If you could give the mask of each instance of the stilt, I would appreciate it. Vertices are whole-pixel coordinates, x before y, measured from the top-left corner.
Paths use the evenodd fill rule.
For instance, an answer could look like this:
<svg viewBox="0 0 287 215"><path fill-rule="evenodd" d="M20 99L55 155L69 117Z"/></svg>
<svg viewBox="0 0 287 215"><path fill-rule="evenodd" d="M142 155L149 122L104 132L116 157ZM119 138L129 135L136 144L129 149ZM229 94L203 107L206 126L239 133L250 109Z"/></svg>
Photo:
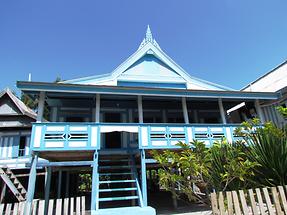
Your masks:
<svg viewBox="0 0 287 215"><path fill-rule="evenodd" d="M66 172L66 177L65 192L65 196L66 198L69 197L69 192L70 178L70 174L67 170Z"/></svg>
<svg viewBox="0 0 287 215"><path fill-rule="evenodd" d="M47 167L46 171L45 184L45 203L44 214L46 215L48 211L46 210L48 210L48 206L50 194L51 181L51 177L52 171L51 167Z"/></svg>
<svg viewBox="0 0 287 215"><path fill-rule="evenodd" d="M36 170L38 158L38 156L36 153L32 158L32 162L31 160L32 165L31 166L29 180L28 185L28 189L26 199L26 201L24 213L26 215L30 215L31 213L31 209L32 203L34 196L36 180L36 176L37 170Z"/></svg>
<svg viewBox="0 0 287 215"><path fill-rule="evenodd" d="M94 154L93 166L92 175L92 181L91 204L91 211L94 211L99 209L98 198L99 198L98 191L98 184L99 182L98 177L99 179L98 172L98 155L97 150Z"/></svg>
<svg viewBox="0 0 287 215"><path fill-rule="evenodd" d="M6 184L3 180L2 182L2 188L0 198L0 204L4 202L4 200L6 192L7 185Z"/></svg>
<svg viewBox="0 0 287 215"><path fill-rule="evenodd" d="M143 202L143 206L147 206L147 189L146 182L147 184L146 175L146 170L145 155L145 151L143 150L141 150L141 182L142 188Z"/></svg>
<svg viewBox="0 0 287 215"><path fill-rule="evenodd" d="M62 170L59 170L58 176L58 180L57 193L57 199L60 199L61 197L61 192L62 178Z"/></svg>

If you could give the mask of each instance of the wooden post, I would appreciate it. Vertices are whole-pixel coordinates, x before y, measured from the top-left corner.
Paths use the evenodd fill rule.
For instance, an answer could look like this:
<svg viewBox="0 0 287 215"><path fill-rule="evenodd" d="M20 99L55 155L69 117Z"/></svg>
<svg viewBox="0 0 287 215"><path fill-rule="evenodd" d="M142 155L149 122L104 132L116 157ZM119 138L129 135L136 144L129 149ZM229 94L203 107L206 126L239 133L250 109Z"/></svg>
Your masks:
<svg viewBox="0 0 287 215"><path fill-rule="evenodd" d="M265 120L262 110L260 106L259 100L257 98L255 101L255 107L258 117L263 124L265 121Z"/></svg>
<svg viewBox="0 0 287 215"><path fill-rule="evenodd" d="M2 187L0 198L0 204L4 202L4 200L6 192L7 185L6 184L3 180L2 182L2 186L1 189Z"/></svg>
<svg viewBox="0 0 287 215"><path fill-rule="evenodd" d="M51 110L51 117L50 118L51 122L57 122L58 116L58 107L52 107Z"/></svg>
<svg viewBox="0 0 287 215"><path fill-rule="evenodd" d="M51 167L47 167L46 170L45 185L45 199L44 214L46 215L48 211L48 205L50 194L51 178L51 176L52 172Z"/></svg>
<svg viewBox="0 0 287 215"><path fill-rule="evenodd" d="M96 94L96 107L95 118L95 122L98 123L100 122L100 94Z"/></svg>
<svg viewBox="0 0 287 215"><path fill-rule="evenodd" d="M42 122L43 118L44 109L45 99L45 92L43 91L41 91L39 95L38 109L37 118L37 122Z"/></svg>
<svg viewBox="0 0 287 215"><path fill-rule="evenodd" d="M221 97L220 99L219 97L218 101L220 113L223 125L224 124L226 124L227 123L226 118L226 116L222 101Z"/></svg>
<svg viewBox="0 0 287 215"><path fill-rule="evenodd" d="M147 186L146 171L145 154L145 152L142 148L141 153L141 184L143 199L143 206L147 206Z"/></svg>
<svg viewBox="0 0 287 215"><path fill-rule="evenodd" d="M60 199L61 197L61 193L62 179L62 170L59 170L58 176L58 180L57 195L57 199Z"/></svg>
<svg viewBox="0 0 287 215"><path fill-rule="evenodd" d="M142 100L142 96L140 95L138 95L138 113L139 123L143 123L143 111Z"/></svg>
<svg viewBox="0 0 287 215"><path fill-rule="evenodd" d="M29 181L28 184L28 188L26 196L26 202L24 212L25 215L30 215L31 211L32 202L34 197L35 188L36 180L36 174L37 170L36 168L37 166L38 156L36 153L32 158L32 163L30 171Z"/></svg>
<svg viewBox="0 0 287 215"><path fill-rule="evenodd" d="M187 106L186 99L185 97L182 97L182 103L183 113L185 124L189 124L189 119Z"/></svg>
<svg viewBox="0 0 287 215"><path fill-rule="evenodd" d="M70 174L67 170L66 172L66 177L65 192L65 197L68 198L69 196L69 192L70 178Z"/></svg>
<svg viewBox="0 0 287 215"><path fill-rule="evenodd" d="M98 155L97 150L94 154L93 166L92 175L92 184L91 201L91 212L92 212L99 209L98 200L98 185L99 181L98 170Z"/></svg>

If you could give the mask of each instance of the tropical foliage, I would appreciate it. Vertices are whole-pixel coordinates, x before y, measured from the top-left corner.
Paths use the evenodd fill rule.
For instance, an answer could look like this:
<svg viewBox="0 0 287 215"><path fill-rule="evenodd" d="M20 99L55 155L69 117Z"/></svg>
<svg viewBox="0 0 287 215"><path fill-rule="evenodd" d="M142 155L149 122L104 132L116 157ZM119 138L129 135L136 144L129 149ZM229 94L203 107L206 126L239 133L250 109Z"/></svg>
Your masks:
<svg viewBox="0 0 287 215"><path fill-rule="evenodd" d="M238 132L243 137L247 144L244 145L245 147L247 157L252 161L258 163L258 165L254 170L256 174L256 180L257 184L269 186L286 185L287 181L287 137L286 130L278 128L270 122L264 124L264 126L258 127L258 121L253 121L251 122L245 122L241 128ZM257 126L256 130L253 129Z"/></svg>
<svg viewBox="0 0 287 215"><path fill-rule="evenodd" d="M286 185L287 181L287 136L286 129L282 128L278 128L273 124L269 122L262 125L258 119L254 119L249 122L245 122L235 131L237 135L242 137L242 140L236 142L231 144L224 139L215 143L210 148L206 147L204 143L199 141L194 141L188 144L182 143L178 143L182 150L177 151L171 151L167 150L160 152L154 151L153 155L159 164L159 183L161 187L171 192L174 198L180 198L184 195L190 201L208 202L208 193L214 189L220 191L244 189L252 187ZM281 112L283 114L287 110L283 108Z"/></svg>
<svg viewBox="0 0 287 215"><path fill-rule="evenodd" d="M208 194L212 189L221 190L229 190L239 187L246 187L250 183L248 179L253 177L254 175L253 169L257 164L248 160L242 149L242 146L229 144L226 140L223 140L214 144L213 146L209 148L202 142L195 140L189 144L179 143L177 144L182 147L180 151L174 151L166 150L162 152L153 151L153 155L159 164L160 166L159 173L159 182L161 187L171 192L174 198L187 197L189 201L208 202Z"/></svg>

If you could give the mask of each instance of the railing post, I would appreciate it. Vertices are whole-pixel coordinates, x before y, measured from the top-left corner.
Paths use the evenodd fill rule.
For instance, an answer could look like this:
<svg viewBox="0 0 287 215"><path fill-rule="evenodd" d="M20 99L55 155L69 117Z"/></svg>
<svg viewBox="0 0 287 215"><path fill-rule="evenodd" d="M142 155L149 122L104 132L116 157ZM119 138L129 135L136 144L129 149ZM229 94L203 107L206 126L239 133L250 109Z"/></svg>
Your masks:
<svg viewBox="0 0 287 215"><path fill-rule="evenodd" d="M26 215L30 215L31 213L31 209L32 203L34 196L35 189L36 177L36 170L38 158L38 155L36 154L34 155L33 155L31 163L32 163L30 171L28 186L28 190L26 196L26 201L24 213Z"/></svg>
<svg viewBox="0 0 287 215"><path fill-rule="evenodd" d="M146 171L145 154L145 152L142 148L141 153L141 179L143 200L143 206L147 206L147 186Z"/></svg>
<svg viewBox="0 0 287 215"><path fill-rule="evenodd" d="M91 201L91 210L92 212L99 209L98 198L99 198L98 191L99 182L98 169L98 152L96 151L95 150L93 162L92 179L92 184Z"/></svg>

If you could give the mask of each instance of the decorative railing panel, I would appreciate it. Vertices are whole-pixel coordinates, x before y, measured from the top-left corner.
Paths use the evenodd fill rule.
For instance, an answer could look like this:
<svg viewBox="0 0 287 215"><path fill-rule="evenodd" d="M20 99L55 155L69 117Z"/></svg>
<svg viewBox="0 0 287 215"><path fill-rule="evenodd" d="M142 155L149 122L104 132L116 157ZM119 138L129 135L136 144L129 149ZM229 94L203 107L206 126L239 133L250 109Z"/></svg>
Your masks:
<svg viewBox="0 0 287 215"><path fill-rule="evenodd" d="M211 146L214 142L226 138L230 143L240 138L234 134L234 130L239 125L219 124L148 124L126 123L46 123L35 123L33 126L31 142L31 149L35 151L71 150L99 150L101 147L101 134L118 131L119 132L125 132L137 134L139 138L136 138L138 148L145 149L168 148L179 148L176 144L180 141L183 142L190 142L195 139L205 142L206 146Z"/></svg>
<svg viewBox="0 0 287 215"><path fill-rule="evenodd" d="M155 125L145 125L141 126L139 135L140 137L140 148L152 149L157 148L179 148L176 145L179 141L187 143L193 141L191 140L196 140L203 141L207 146L211 146L215 141L218 141L225 137L229 142L235 141L240 138L235 135L234 132L235 128L239 125L225 125L221 124L209 125L197 124L199 125L171 125L167 126Z"/></svg>
<svg viewBox="0 0 287 215"><path fill-rule="evenodd" d="M99 126L97 125L78 124L72 125L74 124L54 123L46 123L44 124L34 124L32 132L31 145L32 150L40 151L43 150L75 150L75 149L89 150L100 149L99 136Z"/></svg>

